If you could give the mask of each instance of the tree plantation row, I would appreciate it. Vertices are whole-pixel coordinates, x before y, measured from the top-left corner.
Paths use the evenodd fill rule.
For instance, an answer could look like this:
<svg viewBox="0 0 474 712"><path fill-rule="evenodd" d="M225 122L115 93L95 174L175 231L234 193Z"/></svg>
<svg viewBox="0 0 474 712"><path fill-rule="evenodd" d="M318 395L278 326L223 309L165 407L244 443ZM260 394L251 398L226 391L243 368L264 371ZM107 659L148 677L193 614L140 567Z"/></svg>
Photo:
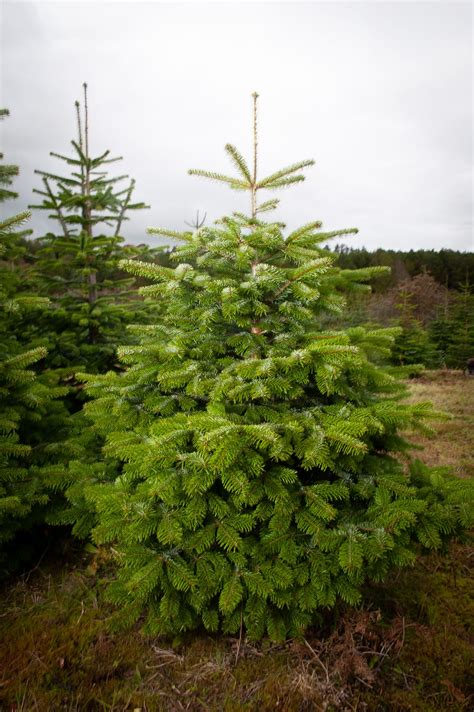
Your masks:
<svg viewBox="0 0 474 712"><path fill-rule="evenodd" d="M413 372L414 364L442 357L447 365L462 366L472 354L472 297L468 283L440 303L437 332L429 340L410 291L400 288L399 326L385 325L393 316L367 311L371 283L389 272L385 266L343 267L326 243L357 232L356 227L325 231L318 218L290 232L273 215L279 190L301 182L312 160L302 160L265 177L258 174L258 94L252 95L253 155L249 163L231 143L224 147L233 169L230 176L195 168L189 172L248 195L248 209L182 232L163 228L149 229L178 245L164 255L146 247L125 245L121 232L131 212L147 207L134 199L135 181L109 175L110 154L90 155L87 92L84 85L84 101L76 104L77 133L69 155L53 154L62 165L57 174L40 172L37 209L48 211L53 229L29 247L26 212L1 222L0 485L0 545L4 572L22 563L31 540L47 526L63 537L65 524L75 537L112 547L115 574L107 595L116 606L116 624L126 626L141 620L146 632L165 634L200 628L275 640L299 635L339 601L358 604L365 581L381 581L391 570L412 564L421 551L443 548L450 539L462 537L472 522L473 485L439 468L429 468L414 457L406 430L428 431L437 414L428 403L407 404L399 365ZM1 165L1 201L15 196L10 187L18 168Z"/></svg>

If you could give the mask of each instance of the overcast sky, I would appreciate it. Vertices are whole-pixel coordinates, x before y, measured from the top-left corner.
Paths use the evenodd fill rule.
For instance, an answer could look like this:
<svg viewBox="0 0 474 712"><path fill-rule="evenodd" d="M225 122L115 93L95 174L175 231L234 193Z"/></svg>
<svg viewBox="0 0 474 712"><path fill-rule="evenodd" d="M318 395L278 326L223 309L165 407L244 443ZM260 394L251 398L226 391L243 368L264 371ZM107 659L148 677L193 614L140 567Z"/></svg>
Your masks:
<svg viewBox="0 0 474 712"><path fill-rule="evenodd" d="M65 152L75 133L74 100L80 97L82 81L88 81L92 150L107 150L125 157L120 169L137 179L136 197L150 203L151 209L135 215L124 231L129 241L159 243L144 233L147 225L183 229L198 209L207 213L209 221L247 205L240 194L186 173L192 167L227 172L229 168L223 148L230 141L249 157L251 146L251 91L260 92L260 175L301 159L315 158L304 184L282 192L278 217L292 227L320 218L327 229L357 226L361 233L344 241L350 245L400 249L423 248L473 250L472 215L472 5L468 2L261 2L68 2L2 2L1 102L12 114L2 125L2 149L8 162L20 164L18 209L33 201L32 188L40 185L34 169L59 170L49 151ZM43 213L35 213L32 224L38 236L49 226Z"/></svg>

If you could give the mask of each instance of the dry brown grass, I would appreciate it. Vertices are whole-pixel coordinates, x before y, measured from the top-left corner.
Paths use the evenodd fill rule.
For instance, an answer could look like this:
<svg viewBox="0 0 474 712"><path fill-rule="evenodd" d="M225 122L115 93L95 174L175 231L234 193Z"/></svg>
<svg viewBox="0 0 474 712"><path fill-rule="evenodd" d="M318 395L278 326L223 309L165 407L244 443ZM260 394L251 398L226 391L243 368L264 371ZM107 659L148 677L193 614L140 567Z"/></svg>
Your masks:
<svg viewBox="0 0 474 712"><path fill-rule="evenodd" d="M465 375L460 371L446 371L428 372L420 378L411 380L409 384L411 395L409 401L431 401L437 410L444 411L452 417L435 423L436 434L432 437L416 435L412 439L424 448L418 457L431 466L439 465L448 467L459 477L474 477L474 377Z"/></svg>

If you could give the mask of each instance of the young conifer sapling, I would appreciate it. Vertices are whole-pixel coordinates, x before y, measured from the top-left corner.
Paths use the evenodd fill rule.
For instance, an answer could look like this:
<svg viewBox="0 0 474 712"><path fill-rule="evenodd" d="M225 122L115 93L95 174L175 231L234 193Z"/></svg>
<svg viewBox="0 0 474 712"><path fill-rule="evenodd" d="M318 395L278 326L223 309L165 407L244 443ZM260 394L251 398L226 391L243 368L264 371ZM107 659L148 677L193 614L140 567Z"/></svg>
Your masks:
<svg viewBox="0 0 474 712"><path fill-rule="evenodd" d="M356 232L356 228L325 231L317 220L288 233L280 222L262 219L279 204L275 197L260 202L260 194L301 182L313 161L301 161L261 179L258 174L257 94L253 94L253 166L230 143L225 149L237 172L232 176L200 170L189 171L249 195L250 214L237 212L191 232L154 228L148 231L180 241L172 255L174 268L132 261L122 264L130 273L153 282L139 291L165 305L159 323L137 328L138 344L118 350L125 372L84 376L92 401L85 406L98 431L105 437L104 462L121 462L121 475L112 483L95 484L78 462L75 471L86 480L85 495L99 520L92 534L96 542L111 542L117 555L118 574L108 593L119 608L116 620L126 626L147 612L146 630L156 633L174 633L203 626L210 631L243 632L253 641L267 635L275 641L300 634L339 599L354 605L360 601L363 582L382 580L391 569L412 564L420 550L438 548L469 525L471 485L413 461L407 471L402 462L411 447L402 432L409 428L426 428L425 421L434 415L428 403L403 404L404 389L373 357L389 354L397 329L353 329L328 331L322 325L325 314L344 310L344 293L367 288L366 283L384 268L340 270L324 245L330 238Z"/></svg>

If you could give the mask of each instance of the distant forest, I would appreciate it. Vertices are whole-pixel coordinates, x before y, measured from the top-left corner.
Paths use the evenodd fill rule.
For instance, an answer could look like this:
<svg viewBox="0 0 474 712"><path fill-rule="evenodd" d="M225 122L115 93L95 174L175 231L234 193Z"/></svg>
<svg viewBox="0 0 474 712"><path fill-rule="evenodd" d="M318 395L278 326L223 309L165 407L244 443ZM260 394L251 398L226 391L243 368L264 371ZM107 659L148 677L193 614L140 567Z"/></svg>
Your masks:
<svg viewBox="0 0 474 712"><path fill-rule="evenodd" d="M467 283L474 284L474 252L464 252L447 249L435 250L416 250L404 251L379 248L373 251L363 248L354 248L343 244L329 245L324 248L338 255L338 263L341 268L346 269L363 268L380 265L390 267L390 274L377 278L372 285L373 291L381 292L412 277L428 272L439 284L450 290L458 290ZM166 265L170 264L169 255L176 249L172 247L151 248L141 245L162 264Z"/></svg>
<svg viewBox="0 0 474 712"><path fill-rule="evenodd" d="M378 249L372 252L362 248L353 248L340 244L331 249L333 253L338 255L337 263L343 269L362 269L381 265L389 267L390 271L379 276L371 282L371 291L364 293L356 293L349 298L343 315L334 321L334 326L349 326L376 324L401 329L392 351L392 363L399 366L422 365L429 368L452 368L463 369L474 356L474 253L449 250L418 250L402 251Z"/></svg>
<svg viewBox="0 0 474 712"><path fill-rule="evenodd" d="M339 255L338 262L341 267L346 269L361 268L378 265L385 265L391 268L391 275L380 279L374 284L374 291L383 291L387 287L393 285L427 271L439 283L448 289L458 290L463 284L474 282L474 252L462 252L448 249L434 250L414 250L406 251L379 249L372 251L362 248L353 248L340 243L332 248L328 244L327 248Z"/></svg>

